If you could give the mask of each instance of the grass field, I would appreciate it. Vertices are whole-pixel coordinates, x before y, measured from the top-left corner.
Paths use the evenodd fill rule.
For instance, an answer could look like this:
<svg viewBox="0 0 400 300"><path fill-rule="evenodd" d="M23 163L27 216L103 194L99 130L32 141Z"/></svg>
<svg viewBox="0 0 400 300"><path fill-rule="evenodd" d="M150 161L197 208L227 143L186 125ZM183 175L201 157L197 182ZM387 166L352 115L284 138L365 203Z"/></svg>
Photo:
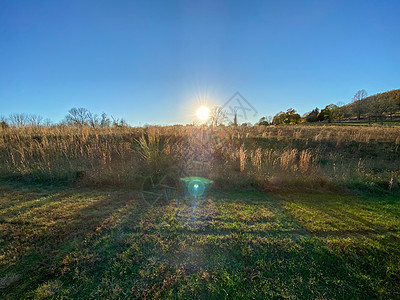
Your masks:
<svg viewBox="0 0 400 300"><path fill-rule="evenodd" d="M196 207L190 199L181 198L151 205L143 200L137 192L128 188L102 188L98 189L12 183L3 181L0 186L0 299L32 298L36 299L53 298L96 299L103 298L125 299L132 298L198 298L219 299L242 298L256 299L267 298L311 298L326 299L373 298L392 299L400 297L400 206L399 195L395 193L383 195L348 192L311 192L213 191L204 199L199 199Z"/></svg>
<svg viewBox="0 0 400 300"><path fill-rule="evenodd" d="M84 299L181 298L237 299L294 298L341 299L400 299L400 128L385 126L298 126L219 126L180 126L139 128L37 127L7 128L0 131L0 299L43 299L47 298ZM185 195L180 178L189 176L203 176L213 181L209 194L197 201ZM154 197L168 191L174 192L155 202Z"/></svg>
<svg viewBox="0 0 400 300"><path fill-rule="evenodd" d="M145 179L149 176L161 177L168 175L176 180L187 175L205 177L214 181L214 186L222 189L238 187L255 187L270 191L287 189L336 190L343 188L389 192L400 190L400 127L381 126L377 127L353 126L297 126L215 127L178 126L138 128L111 128L37 127L0 129L0 178L48 184L58 183L91 186L127 186L140 189Z"/></svg>

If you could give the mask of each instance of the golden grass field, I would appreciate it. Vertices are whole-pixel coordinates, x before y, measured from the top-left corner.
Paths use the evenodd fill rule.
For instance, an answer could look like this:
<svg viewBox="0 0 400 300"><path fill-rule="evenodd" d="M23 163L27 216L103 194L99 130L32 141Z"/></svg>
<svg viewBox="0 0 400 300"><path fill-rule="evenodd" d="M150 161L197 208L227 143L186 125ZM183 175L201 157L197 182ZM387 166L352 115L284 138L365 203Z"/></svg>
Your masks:
<svg viewBox="0 0 400 300"><path fill-rule="evenodd" d="M400 222L399 178L400 172L400 127L336 126L297 126L223 127L205 127L184 126L131 128L127 127L99 129L63 127L9 128L0 132L0 299L195 299L199 298L220 299L350 299L395 299L400 297ZM201 176L214 181L206 195L197 199L187 196L180 177ZM150 188L153 192L166 187L174 192L154 201L142 195Z"/></svg>
<svg viewBox="0 0 400 300"><path fill-rule="evenodd" d="M381 189L389 191L398 187L400 160L399 154L400 138L400 127L336 126L297 126L222 127L217 128L207 127L182 126L135 128L83 128L63 127L12 128L0 131L0 155L2 163L0 167L0 176L39 182L72 182L93 185L122 185L139 186L144 177L165 174L177 178L185 174L208 177L216 182L215 187L253 186L265 190L288 187L318 189L322 187L330 188L364 186L369 189Z"/></svg>

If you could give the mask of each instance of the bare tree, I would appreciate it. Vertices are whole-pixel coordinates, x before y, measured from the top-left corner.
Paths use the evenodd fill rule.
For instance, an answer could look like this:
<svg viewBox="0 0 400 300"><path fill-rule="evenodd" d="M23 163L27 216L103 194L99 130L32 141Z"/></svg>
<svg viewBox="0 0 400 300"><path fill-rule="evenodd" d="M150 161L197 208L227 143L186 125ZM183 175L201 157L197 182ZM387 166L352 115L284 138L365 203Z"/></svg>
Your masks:
<svg viewBox="0 0 400 300"><path fill-rule="evenodd" d="M361 116L362 112L363 114L364 105L363 101L368 95L368 93L363 89L361 90L359 90L353 97L353 104L354 106L355 112L357 115L357 119L360 120Z"/></svg>
<svg viewBox="0 0 400 300"><path fill-rule="evenodd" d="M128 124L123 118L119 119L120 118L115 118L112 116L111 115L112 121L112 126L115 127L124 127L128 126Z"/></svg>
<svg viewBox="0 0 400 300"><path fill-rule="evenodd" d="M386 102L378 96L379 97L376 97L369 99L368 103L369 111L368 109L370 116L376 117L375 118L375 122L379 121L378 120L378 118L381 122L382 125L383 123L383 115L386 111L387 109Z"/></svg>
<svg viewBox="0 0 400 300"><path fill-rule="evenodd" d="M101 116L100 125L100 127L105 128L105 127L109 127L111 125L111 121L108 117L106 113L103 112Z"/></svg>
<svg viewBox="0 0 400 300"><path fill-rule="evenodd" d="M390 121L393 121L393 114L395 114L399 109L399 104L397 99L393 97L387 97L384 101L385 101L386 111L389 115L390 117Z"/></svg>
<svg viewBox="0 0 400 300"><path fill-rule="evenodd" d="M45 118L43 122L44 126L45 126L49 127L54 125L52 121L48 118L46 118L46 120Z"/></svg>
<svg viewBox="0 0 400 300"><path fill-rule="evenodd" d="M65 117L66 121L66 123L71 125L78 126L83 126L87 125L88 121L89 113L90 113L87 109L83 108L73 108L68 111L69 114Z"/></svg>
<svg viewBox="0 0 400 300"><path fill-rule="evenodd" d="M28 122L29 125L35 127L41 126L43 121L43 117L39 115L33 114L27 116Z"/></svg>
<svg viewBox="0 0 400 300"><path fill-rule="evenodd" d="M28 117L26 114L22 113L14 113L9 116L9 120L12 125L18 127L25 127L28 122Z"/></svg>
<svg viewBox="0 0 400 300"><path fill-rule="evenodd" d="M88 111L87 114L87 120L88 120L87 122L90 127L94 128L98 126L99 126L100 122L99 118L98 118L97 114L94 114Z"/></svg>
<svg viewBox="0 0 400 300"><path fill-rule="evenodd" d="M216 106L212 108L210 113L209 122L210 122L212 126L217 126L227 121L227 117L225 112L222 107Z"/></svg>

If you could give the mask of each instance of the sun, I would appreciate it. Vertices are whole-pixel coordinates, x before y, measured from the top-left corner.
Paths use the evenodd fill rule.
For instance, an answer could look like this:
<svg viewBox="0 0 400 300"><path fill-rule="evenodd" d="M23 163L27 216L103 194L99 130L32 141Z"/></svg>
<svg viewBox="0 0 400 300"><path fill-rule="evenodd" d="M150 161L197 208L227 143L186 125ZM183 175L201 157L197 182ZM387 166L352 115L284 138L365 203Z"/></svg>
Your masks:
<svg viewBox="0 0 400 300"><path fill-rule="evenodd" d="M196 114L199 119L204 120L208 119L209 115L210 115L210 111L207 107L203 106L202 106L197 110Z"/></svg>

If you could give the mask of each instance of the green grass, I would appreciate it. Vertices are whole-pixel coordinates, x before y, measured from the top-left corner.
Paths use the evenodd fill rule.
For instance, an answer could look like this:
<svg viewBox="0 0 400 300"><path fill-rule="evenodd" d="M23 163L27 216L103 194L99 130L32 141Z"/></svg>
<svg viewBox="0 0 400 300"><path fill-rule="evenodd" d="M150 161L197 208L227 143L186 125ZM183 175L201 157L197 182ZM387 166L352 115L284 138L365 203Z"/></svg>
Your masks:
<svg viewBox="0 0 400 300"><path fill-rule="evenodd" d="M171 200L163 205L150 206L134 191L127 189L100 189L34 186L2 182L0 186L0 299L34 298L74 298L87 299L112 298L119 299L142 298L224 299L239 298L259 299L266 298L335 298L339 299L360 298L400 298L400 293L400 203L398 195L302 193L267 193L252 191L213 192L205 199L200 199L195 208L193 201L186 199Z"/></svg>
<svg viewBox="0 0 400 300"><path fill-rule="evenodd" d="M400 122L398 121L384 121L383 124L379 121L378 122L374 121L371 121L370 123L367 121L341 121L343 122L338 122L324 123L330 125L343 126L375 126L396 126L400 125Z"/></svg>

